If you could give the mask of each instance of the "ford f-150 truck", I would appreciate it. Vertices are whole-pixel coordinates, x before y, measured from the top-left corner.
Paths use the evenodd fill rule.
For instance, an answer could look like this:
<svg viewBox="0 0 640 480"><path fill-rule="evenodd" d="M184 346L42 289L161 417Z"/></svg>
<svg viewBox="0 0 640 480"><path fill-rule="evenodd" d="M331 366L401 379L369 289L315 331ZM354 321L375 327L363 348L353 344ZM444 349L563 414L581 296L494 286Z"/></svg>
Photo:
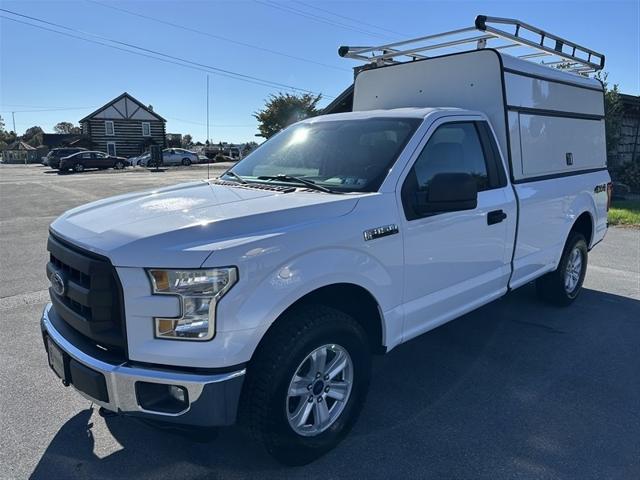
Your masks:
<svg viewBox="0 0 640 480"><path fill-rule="evenodd" d="M340 55L367 62L356 69L355 84L328 107L327 114L299 122L273 137L219 178L104 199L68 211L51 224L48 244L51 303L44 310L41 325L49 362L57 375L91 401L112 412L192 426L247 425L275 457L286 463L307 463L336 445L353 425L367 393L372 355L384 352L534 280L541 298L560 306L570 305L580 293L587 266L588 251L605 237L611 183L606 164L602 83L581 74L603 67L604 56L515 20L478 17L474 28L445 34L473 31L473 37L414 47L410 41L379 47L341 47ZM564 66L563 70L533 62L534 54L506 55L505 49L532 48ZM477 42L473 50L432 56L434 49ZM519 35L526 29L544 37L536 43ZM517 26L515 34L491 25Z"/></svg>

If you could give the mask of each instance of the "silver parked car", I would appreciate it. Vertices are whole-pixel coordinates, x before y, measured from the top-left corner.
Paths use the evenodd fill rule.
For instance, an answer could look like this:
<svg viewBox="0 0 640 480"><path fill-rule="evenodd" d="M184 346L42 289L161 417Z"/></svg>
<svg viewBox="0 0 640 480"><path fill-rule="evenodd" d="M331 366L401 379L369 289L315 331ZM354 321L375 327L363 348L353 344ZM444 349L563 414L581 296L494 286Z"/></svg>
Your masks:
<svg viewBox="0 0 640 480"><path fill-rule="evenodd" d="M188 150L177 148L169 148L163 150L163 155L162 166L175 166L179 165L188 166L192 164L199 163L199 159L197 154ZM136 164L140 166L147 166L151 158L149 152L130 160L135 160Z"/></svg>
<svg viewBox="0 0 640 480"><path fill-rule="evenodd" d="M171 148L163 150L163 165L167 166L180 165L188 166L194 163L198 163L199 159L197 154L188 150L180 148Z"/></svg>

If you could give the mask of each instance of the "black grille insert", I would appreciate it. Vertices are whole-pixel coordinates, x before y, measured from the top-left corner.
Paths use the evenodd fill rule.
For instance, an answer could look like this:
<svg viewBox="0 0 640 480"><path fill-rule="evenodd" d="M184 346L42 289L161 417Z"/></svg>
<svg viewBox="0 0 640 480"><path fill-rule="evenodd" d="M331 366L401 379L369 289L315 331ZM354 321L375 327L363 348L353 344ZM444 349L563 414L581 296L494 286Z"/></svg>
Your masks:
<svg viewBox="0 0 640 480"><path fill-rule="evenodd" d="M47 247L50 254L50 260L46 268L47 276L50 280L56 272L63 280L64 288L61 293L55 291L52 286L49 290L54 310L61 319L76 331L101 348L126 359L126 339L123 310L122 291L114 268L108 259L72 245L50 234Z"/></svg>

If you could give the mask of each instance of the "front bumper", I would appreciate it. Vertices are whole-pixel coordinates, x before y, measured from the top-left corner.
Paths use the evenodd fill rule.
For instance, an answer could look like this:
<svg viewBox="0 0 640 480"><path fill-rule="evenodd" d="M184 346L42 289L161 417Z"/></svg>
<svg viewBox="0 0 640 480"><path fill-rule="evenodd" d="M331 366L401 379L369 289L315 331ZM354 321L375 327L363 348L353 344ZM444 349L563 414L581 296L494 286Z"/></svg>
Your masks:
<svg viewBox="0 0 640 480"><path fill-rule="evenodd" d="M245 372L245 368L229 372L208 374L192 373L162 368L154 368L135 366L127 362L115 364L100 359L87 353L72 343L55 327L51 317L56 314L48 303L42 314L41 325L46 350L50 339L63 353L70 377L63 379L67 385L73 385L76 390L86 398L110 411L183 425L204 426L230 425L235 422L240 394ZM173 414L141 407L136 388L137 384L151 384L170 385L181 387L187 392L187 403L184 409ZM106 387L106 392L101 399L95 398L94 389L85 387L97 379L102 387ZM90 379L80 378L81 375L88 375ZM75 383L73 375L77 375Z"/></svg>

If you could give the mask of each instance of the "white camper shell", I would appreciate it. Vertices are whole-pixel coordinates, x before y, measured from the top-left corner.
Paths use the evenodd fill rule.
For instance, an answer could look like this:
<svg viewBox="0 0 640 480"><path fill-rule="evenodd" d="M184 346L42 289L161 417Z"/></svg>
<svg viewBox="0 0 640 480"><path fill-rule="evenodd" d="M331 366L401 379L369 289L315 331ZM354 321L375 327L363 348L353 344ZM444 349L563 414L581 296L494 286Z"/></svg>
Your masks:
<svg viewBox="0 0 640 480"><path fill-rule="evenodd" d="M602 84L596 80L567 73L504 54L492 49L483 49L363 70L356 76L353 103L353 111L413 107L456 107L485 113L492 123L502 151L507 153L513 182L532 181L549 175L570 174L580 171L606 168L606 158L604 127L604 101Z"/></svg>

